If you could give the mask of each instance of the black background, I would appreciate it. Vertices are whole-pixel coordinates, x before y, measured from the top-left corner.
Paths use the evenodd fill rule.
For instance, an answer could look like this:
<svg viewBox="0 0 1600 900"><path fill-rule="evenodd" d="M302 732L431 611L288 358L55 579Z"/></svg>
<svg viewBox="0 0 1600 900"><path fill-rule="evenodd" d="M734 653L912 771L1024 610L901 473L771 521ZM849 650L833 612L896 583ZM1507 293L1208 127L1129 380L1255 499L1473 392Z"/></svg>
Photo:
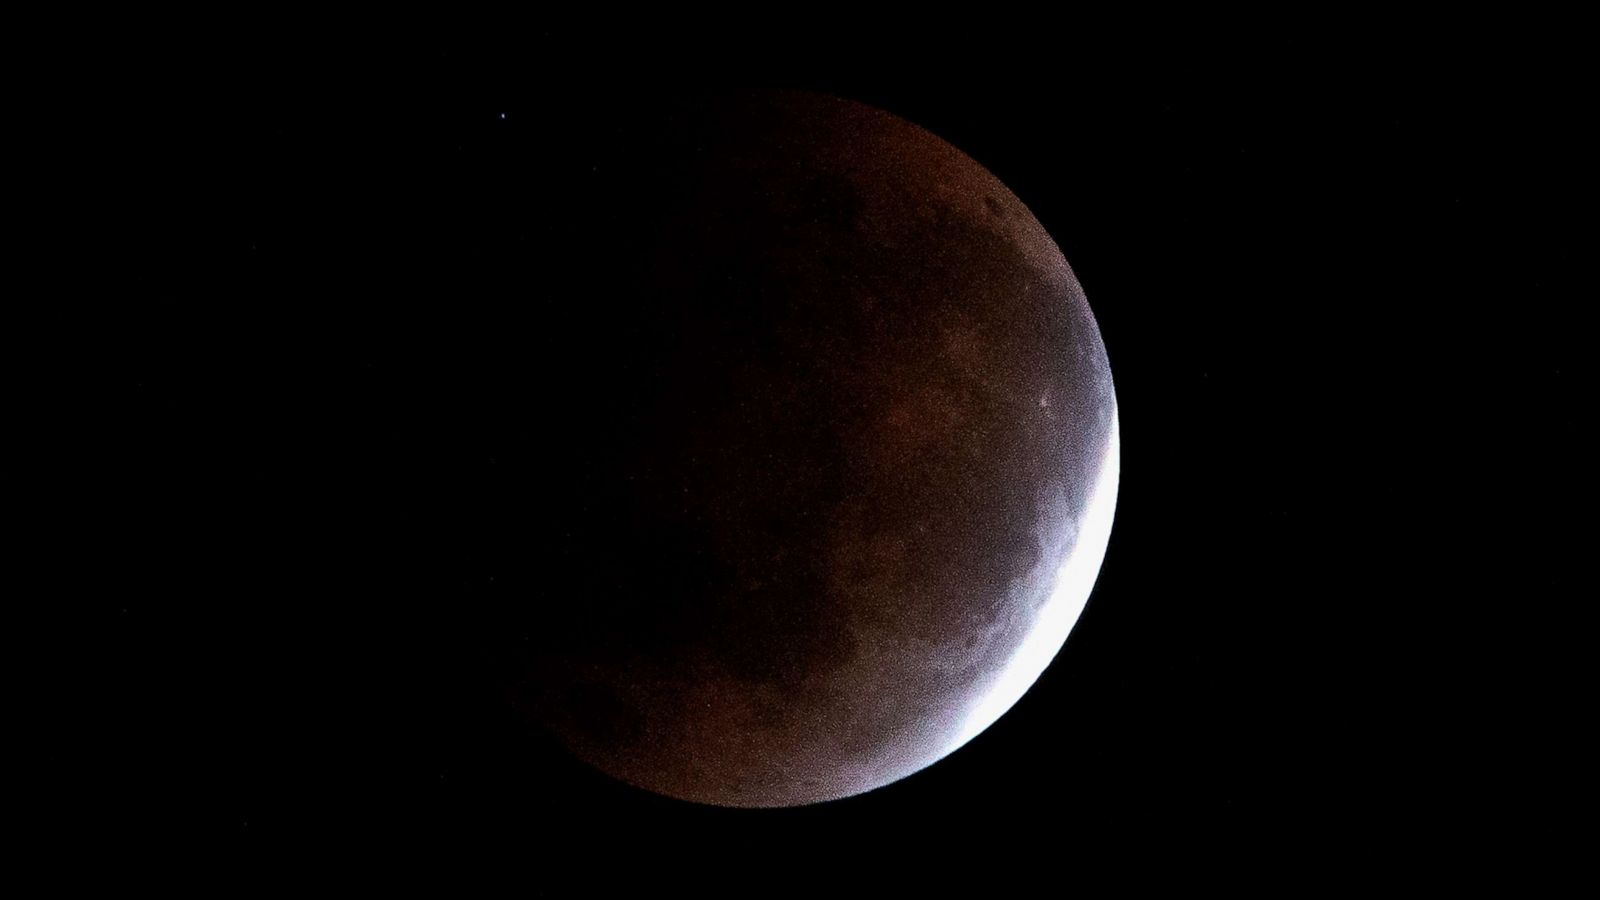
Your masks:
<svg viewBox="0 0 1600 900"><path fill-rule="evenodd" d="M1348 868L1372 857L1512 845L1562 852L1577 803L1578 592L1568 579L1586 333L1575 326L1586 194L1576 56L1545 34L1317 42L1292 33L1226 44L1074 32L1027 36L1025 23L861 33L817 25L710 29L544 27L490 39L134 54L102 88L92 144L112 288L94 330L111 341L92 530L109 549L93 566L112 577L75 690L95 698L88 737L70 756L88 795L63 815L126 847L159 839L303 853L497 847L533 870L625 878L667 859L726 875L870 858L942 878L942 858L1073 860L1095 846L1163 860L1182 847L1245 870L1295 851ZM477 647L498 603L553 602L587 578L551 549L570 490L559 462L582 450L562 411L628 403L626 362L607 358L603 327L648 300L616 289L644 165L628 117L650 91L769 86L822 90L882 107L932 130L988 167L1034 211L1077 272L1101 326L1119 393L1124 458L1115 532L1092 602L1062 654L1013 711L950 759L881 791L816 807L751 812L691 806L626 788L588 770L502 706Z"/></svg>

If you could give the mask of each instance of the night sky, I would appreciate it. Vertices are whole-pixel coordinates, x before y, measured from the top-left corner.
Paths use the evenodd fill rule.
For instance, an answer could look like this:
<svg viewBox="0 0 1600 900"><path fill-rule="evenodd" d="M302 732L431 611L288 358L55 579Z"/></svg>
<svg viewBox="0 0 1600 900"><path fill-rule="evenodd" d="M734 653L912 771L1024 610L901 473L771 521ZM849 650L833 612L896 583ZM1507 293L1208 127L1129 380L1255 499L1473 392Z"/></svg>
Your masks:
<svg viewBox="0 0 1600 900"><path fill-rule="evenodd" d="M117 591L83 601L94 622L72 690L92 696L88 738L73 743L74 825L127 846L160 836L247 847L503 848L535 872L601 871L630 859L721 859L720 875L781 870L842 854L930 871L911 859L1050 860L1065 873L1079 847L1156 853L1195 847L1226 868L1288 853L1347 859L1523 842L1556 853L1571 840L1580 669L1571 579L1580 374L1590 372L1589 335L1569 321L1593 289L1577 277L1591 200L1579 189L1581 106L1566 51L1528 37L1516 58L1478 46L1372 41L1333 50L1292 38L1238 49L1034 38L910 34L895 43L812 30L786 38L616 36L554 26L487 44L143 56L102 85L96 156L110 287L93 326L111 339L93 526ZM876 792L814 807L749 812L683 804L620 785L584 767L499 702L477 652L488 610L583 580L559 554L567 412L628 403L628 369L588 327L646 302L607 281L627 243L642 162L627 117L656 90L768 86L822 90L883 108L933 131L987 167L1036 214L1076 272L1101 327L1118 393L1123 461L1115 530L1093 599L1061 655L1011 713L943 763Z"/></svg>

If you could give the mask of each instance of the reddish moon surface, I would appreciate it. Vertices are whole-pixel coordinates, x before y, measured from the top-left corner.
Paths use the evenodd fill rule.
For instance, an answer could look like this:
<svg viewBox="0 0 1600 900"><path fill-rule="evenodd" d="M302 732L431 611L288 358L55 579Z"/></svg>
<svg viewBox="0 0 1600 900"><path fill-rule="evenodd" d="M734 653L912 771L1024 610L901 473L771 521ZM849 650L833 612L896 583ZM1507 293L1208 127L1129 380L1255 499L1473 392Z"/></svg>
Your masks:
<svg viewBox="0 0 1600 900"><path fill-rule="evenodd" d="M589 765L636 786L684 800L735 807L791 806L857 795L925 768L982 731L1019 698L1061 647L1088 598L1106 548L1118 481L1117 408L1107 356L1084 293L1055 244L1024 204L982 166L928 131L874 108L816 94L760 93L686 102L664 121L670 172L637 251L630 288L647 312L617 324L629 350L607 364L628 367L631 387L607 423L615 445L579 476L606 522L576 559L581 587L528 643L517 660L515 702Z"/></svg>

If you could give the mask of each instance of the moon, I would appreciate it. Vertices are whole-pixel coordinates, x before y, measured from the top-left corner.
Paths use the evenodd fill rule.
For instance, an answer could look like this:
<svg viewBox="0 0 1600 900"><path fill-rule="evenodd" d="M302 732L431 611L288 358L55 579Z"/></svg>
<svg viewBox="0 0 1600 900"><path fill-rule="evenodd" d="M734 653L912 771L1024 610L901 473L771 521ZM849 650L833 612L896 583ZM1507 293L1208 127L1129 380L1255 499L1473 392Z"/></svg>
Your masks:
<svg viewBox="0 0 1600 900"><path fill-rule="evenodd" d="M616 251L631 304L610 317L598 365L623 371L628 390L584 414L572 477L583 500L558 555L573 588L539 600L509 657L512 701L587 764L635 786L687 801L733 807L786 807L844 798L896 781L937 761L982 732L1022 696L1062 646L1088 599L1109 540L1118 479L1117 405L1105 347L1083 292L1057 246L1024 204L985 168L932 133L875 107L808 92L759 92L677 101L633 153L648 160L648 198L632 197Z"/></svg>

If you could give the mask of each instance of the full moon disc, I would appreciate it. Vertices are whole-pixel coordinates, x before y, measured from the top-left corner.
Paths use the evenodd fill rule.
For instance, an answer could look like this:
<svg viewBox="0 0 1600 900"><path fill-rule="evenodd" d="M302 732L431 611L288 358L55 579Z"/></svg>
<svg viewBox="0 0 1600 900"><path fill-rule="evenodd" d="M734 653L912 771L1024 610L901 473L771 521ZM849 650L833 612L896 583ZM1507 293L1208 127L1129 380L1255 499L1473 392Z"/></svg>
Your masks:
<svg viewBox="0 0 1600 900"><path fill-rule="evenodd" d="M1109 537L1118 476L1117 407L1105 349L1082 290L1056 246L1024 204L984 168L933 134L883 111L823 95L771 92L684 101L661 118L650 154L651 206L617 256L632 305L609 326L607 366L626 372L625 394L587 414L594 450L573 463L583 507L562 557L580 587L544 605L514 659L515 703L553 731L578 758L629 784L685 800L736 807L793 806L856 795L919 771L987 728L1027 690L1062 645L1090 595Z"/></svg>

